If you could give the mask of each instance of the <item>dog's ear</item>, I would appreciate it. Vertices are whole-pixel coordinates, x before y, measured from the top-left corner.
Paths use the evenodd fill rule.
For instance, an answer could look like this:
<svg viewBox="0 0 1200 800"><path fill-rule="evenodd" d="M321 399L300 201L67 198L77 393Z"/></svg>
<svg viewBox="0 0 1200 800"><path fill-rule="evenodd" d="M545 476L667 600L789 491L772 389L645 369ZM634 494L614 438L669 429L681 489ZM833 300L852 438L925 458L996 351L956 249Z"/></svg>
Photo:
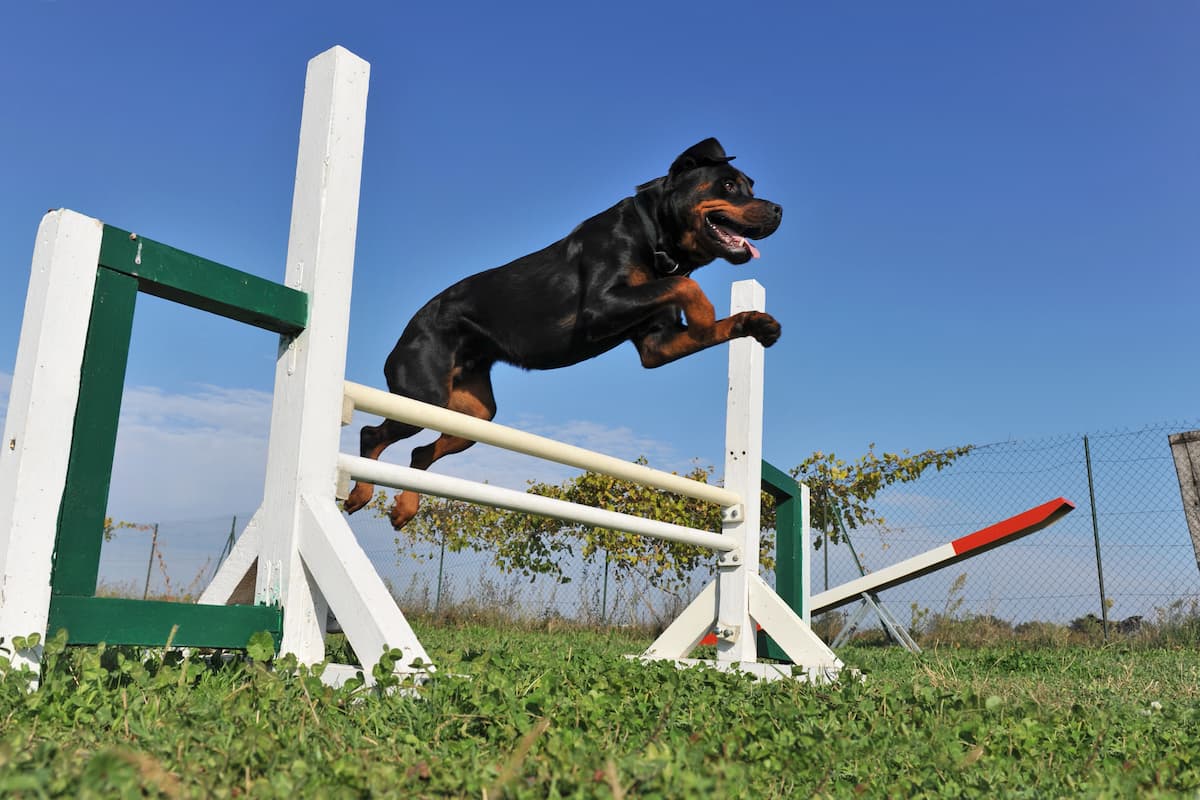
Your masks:
<svg viewBox="0 0 1200 800"><path fill-rule="evenodd" d="M710 137L690 147L677 157L671 166L668 175L673 177L683 172L703 166L710 166L723 164L733 160L734 156L727 156L720 142L715 138Z"/></svg>
<svg viewBox="0 0 1200 800"><path fill-rule="evenodd" d="M636 192L644 192L649 190L656 189L666 182L666 176L662 177L659 177L647 182L641 184L636 187Z"/></svg>

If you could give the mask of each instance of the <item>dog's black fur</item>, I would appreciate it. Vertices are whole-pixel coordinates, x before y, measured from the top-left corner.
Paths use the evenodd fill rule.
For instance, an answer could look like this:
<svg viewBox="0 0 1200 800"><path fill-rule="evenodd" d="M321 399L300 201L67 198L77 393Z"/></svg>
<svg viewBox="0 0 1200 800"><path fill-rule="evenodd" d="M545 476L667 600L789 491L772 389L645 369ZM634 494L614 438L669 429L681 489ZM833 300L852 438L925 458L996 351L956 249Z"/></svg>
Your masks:
<svg viewBox="0 0 1200 800"><path fill-rule="evenodd" d="M413 316L384 365L389 391L488 420L497 412L489 375L494 362L505 362L527 369L550 369L576 364L632 340L645 367L653 368L736 337L751 336L767 347L780 338L780 325L768 313L746 311L718 321L713 306L689 273L719 257L740 265L758 254L746 240L767 237L779 227L782 211L778 205L752 196L753 181L731 165L720 143L711 137L680 154L665 176L638 187L636 195L585 221L563 239L506 265L464 278L429 301ZM361 455L376 459L389 445L422 429L387 419L379 425L361 428ZM423 470L441 457L470 448L472 441L444 434L437 441L413 450L411 466ZM389 516L397 530L416 514L419 496L407 491L398 495ZM352 513L370 502L375 487L359 481L345 502L345 510Z"/></svg>

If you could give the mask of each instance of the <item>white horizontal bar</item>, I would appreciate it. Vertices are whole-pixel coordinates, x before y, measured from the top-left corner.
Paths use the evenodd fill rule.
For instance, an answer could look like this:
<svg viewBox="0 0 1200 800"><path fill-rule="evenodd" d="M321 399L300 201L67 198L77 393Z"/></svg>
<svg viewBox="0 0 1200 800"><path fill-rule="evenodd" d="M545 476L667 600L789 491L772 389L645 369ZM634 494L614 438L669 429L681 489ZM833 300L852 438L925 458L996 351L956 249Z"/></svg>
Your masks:
<svg viewBox="0 0 1200 800"><path fill-rule="evenodd" d="M717 486L703 483L501 425L353 382L345 381L345 394L358 410L526 454L728 507L740 504L742 500L736 493Z"/></svg>
<svg viewBox="0 0 1200 800"><path fill-rule="evenodd" d="M547 516L563 520L698 546L724 552L737 549L738 543L734 538L708 531L697 530L674 524L591 507L518 491L345 454L338 453L338 467L355 479L453 499L468 501L511 510Z"/></svg>

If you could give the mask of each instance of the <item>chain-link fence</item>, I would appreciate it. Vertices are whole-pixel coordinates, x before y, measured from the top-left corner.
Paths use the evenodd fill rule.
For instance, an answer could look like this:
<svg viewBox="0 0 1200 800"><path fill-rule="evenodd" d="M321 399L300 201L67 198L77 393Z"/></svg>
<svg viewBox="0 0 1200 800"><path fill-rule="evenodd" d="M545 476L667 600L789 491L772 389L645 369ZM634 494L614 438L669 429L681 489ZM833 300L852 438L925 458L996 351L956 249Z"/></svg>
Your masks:
<svg viewBox="0 0 1200 800"><path fill-rule="evenodd" d="M1010 622L1039 621L1067 623L1090 615L1116 623L1141 617L1151 621L1200 600L1200 573L1189 533L1168 435L1198 427L1196 421L1145 427L1137 430L998 443L978 447L941 472L928 472L918 481L891 488L880 496L877 507L887 521L886 528L851 531L851 540L866 568L879 569L1061 496L1075 503L1076 509L1055 525L967 561L881 593L881 597L902 620L910 613L991 616ZM834 545L814 557L814 591L859 576L846 547Z"/></svg>
<svg viewBox="0 0 1200 800"><path fill-rule="evenodd" d="M1060 496L1075 502L1076 510L1051 527L951 567L882 592L880 597L903 622L919 622L924 615L991 616L1012 623L1035 621L1066 623L1092 615L1117 623L1139 617L1154 621L1174 613L1193 613L1200 596L1200 578L1168 435L1200 428L1200 420L1125 431L996 443L978 447L941 472L929 471L917 481L889 488L874 503L887 525L850 531L850 543L867 571L893 564ZM349 518L360 542L403 607L415 611L533 621L563 619L595 624L658 626L670 620L690 599L688 591L668 593L640 576L618 581L601 556L568 561L564 583L543 575L532 579L499 571L487 553L401 548L386 520L362 513ZM129 596L195 597L212 575L245 513L207 519L117 528L101 554L101 591ZM813 550L812 583L814 592L846 582L860 574L845 542ZM699 589L707 575L696 574L690 588Z"/></svg>

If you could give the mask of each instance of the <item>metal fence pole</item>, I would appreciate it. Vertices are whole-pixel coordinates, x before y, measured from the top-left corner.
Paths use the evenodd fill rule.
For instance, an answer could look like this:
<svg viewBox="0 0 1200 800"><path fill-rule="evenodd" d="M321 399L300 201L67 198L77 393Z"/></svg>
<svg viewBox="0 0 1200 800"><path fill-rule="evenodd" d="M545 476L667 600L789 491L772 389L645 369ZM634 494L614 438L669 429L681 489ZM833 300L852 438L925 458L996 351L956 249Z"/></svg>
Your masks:
<svg viewBox="0 0 1200 800"><path fill-rule="evenodd" d="M1083 439L1087 472L1092 524L1096 557L1102 617L1103 635L1107 642L1109 625L1107 608L1108 608L1105 590L1097 514L1095 499L1094 484L1089 442L1089 438L1086 434Z"/></svg>
<svg viewBox="0 0 1200 800"><path fill-rule="evenodd" d="M444 566L444 562L446 547L446 538L444 530L441 536L441 541L438 567L437 584L435 596L435 602L434 613L436 614L440 609L441 597L442 599Z"/></svg>
<svg viewBox="0 0 1200 800"><path fill-rule="evenodd" d="M829 591L829 554L830 538L828 530L822 530L823 536L822 547L823 555L824 589Z"/></svg>
<svg viewBox="0 0 1200 800"><path fill-rule="evenodd" d="M608 587L610 563L609 552L605 550L604 575L603 579L600 621L602 625L606 624L607 618L607 609Z"/></svg>
<svg viewBox="0 0 1200 800"><path fill-rule="evenodd" d="M151 576L152 568L154 562L159 525L156 522L153 526L152 541L146 576L143 596L143 600L147 599L148 595L148 590Z"/></svg>
<svg viewBox="0 0 1200 800"><path fill-rule="evenodd" d="M226 542L218 559L218 566L222 563L232 550L236 539L237 514L232 517L230 530Z"/></svg>

